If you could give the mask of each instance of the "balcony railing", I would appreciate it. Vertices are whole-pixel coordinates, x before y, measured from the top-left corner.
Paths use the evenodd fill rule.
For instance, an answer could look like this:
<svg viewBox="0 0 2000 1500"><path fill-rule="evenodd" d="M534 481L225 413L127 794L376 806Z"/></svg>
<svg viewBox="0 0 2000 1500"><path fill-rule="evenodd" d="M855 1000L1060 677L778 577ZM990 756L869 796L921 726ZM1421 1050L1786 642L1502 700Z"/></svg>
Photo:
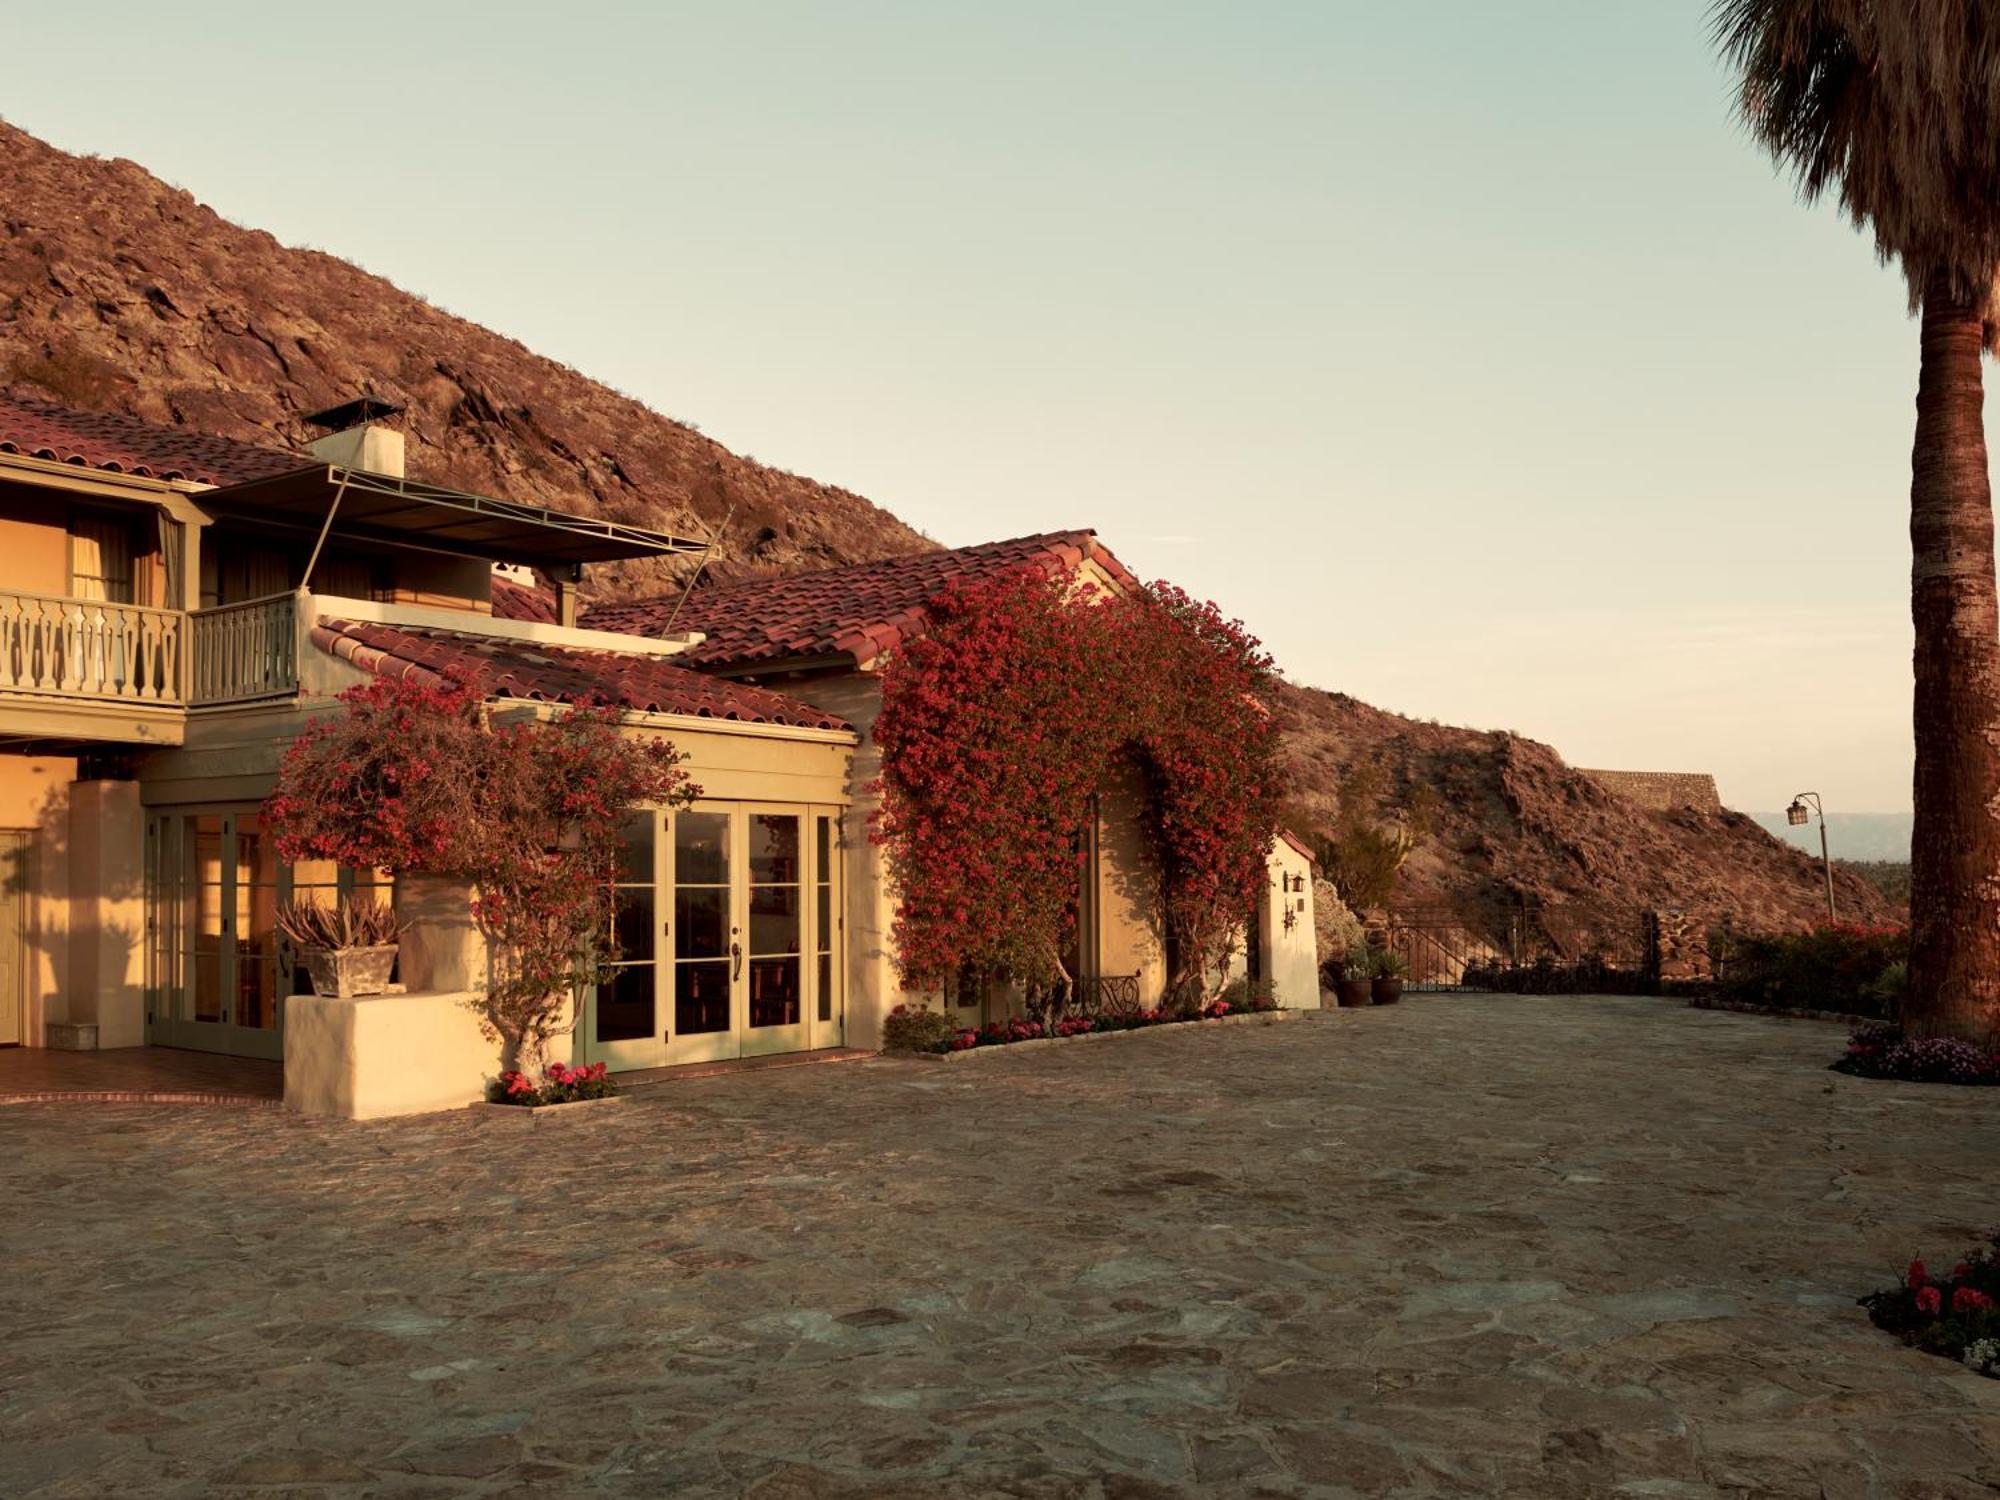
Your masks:
<svg viewBox="0 0 2000 1500"><path fill-rule="evenodd" d="M182 612L142 606L12 592L0 592L0 692L70 700L91 700L174 707L184 704L183 680L187 617Z"/></svg>
<svg viewBox="0 0 2000 1500"><path fill-rule="evenodd" d="M298 689L298 672L295 594L286 593L198 611L190 616L192 642L190 702L196 705L224 704L292 695Z"/></svg>

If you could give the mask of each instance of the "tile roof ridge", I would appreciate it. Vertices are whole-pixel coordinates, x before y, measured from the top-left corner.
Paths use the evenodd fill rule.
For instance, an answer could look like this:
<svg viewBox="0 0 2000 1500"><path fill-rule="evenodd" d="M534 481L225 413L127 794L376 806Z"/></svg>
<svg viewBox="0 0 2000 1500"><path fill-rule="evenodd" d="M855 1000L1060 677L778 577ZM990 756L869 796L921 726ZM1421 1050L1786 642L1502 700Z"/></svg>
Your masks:
<svg viewBox="0 0 2000 1500"><path fill-rule="evenodd" d="M752 589L810 583L814 581L878 569L888 570L956 556L1036 544L1044 548L1078 538L1089 539L1084 555L1089 556L1097 545L1095 528L1070 528L922 552L842 564L801 572L765 575L728 580L695 590L689 602L718 597ZM592 604L590 612L631 609L677 601L681 596L679 592Z"/></svg>

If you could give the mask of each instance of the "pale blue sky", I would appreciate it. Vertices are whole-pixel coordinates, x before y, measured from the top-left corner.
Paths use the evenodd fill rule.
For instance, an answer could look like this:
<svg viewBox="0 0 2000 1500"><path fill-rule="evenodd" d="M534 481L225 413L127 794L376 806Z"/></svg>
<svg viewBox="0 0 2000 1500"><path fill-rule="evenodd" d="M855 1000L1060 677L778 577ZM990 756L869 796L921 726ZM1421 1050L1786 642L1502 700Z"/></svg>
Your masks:
<svg viewBox="0 0 2000 1500"><path fill-rule="evenodd" d="M6 118L67 149L130 156L237 220L337 253L628 391L755 457L860 490L950 544L1087 524L1144 576L1169 576L1249 620L1294 677L1401 711L1549 739L1575 764L1716 771L1733 806L1775 808L1807 785L1847 812L1908 808L1907 469L1917 344L1899 283L1830 209L1806 212L1734 128L1698 0L1433 0L1429 3L795 3L277 6L78 3L11 16Z"/></svg>

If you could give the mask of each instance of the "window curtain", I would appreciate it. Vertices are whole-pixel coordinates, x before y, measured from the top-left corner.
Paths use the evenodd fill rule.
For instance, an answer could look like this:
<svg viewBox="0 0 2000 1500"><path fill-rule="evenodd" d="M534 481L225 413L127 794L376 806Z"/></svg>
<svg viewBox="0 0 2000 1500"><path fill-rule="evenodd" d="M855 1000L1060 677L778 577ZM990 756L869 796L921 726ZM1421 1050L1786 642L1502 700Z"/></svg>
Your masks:
<svg viewBox="0 0 2000 1500"><path fill-rule="evenodd" d="M126 604L134 602L134 551L131 527L123 521L81 513L73 515L70 526L71 596L81 599Z"/></svg>
<svg viewBox="0 0 2000 1500"><path fill-rule="evenodd" d="M182 609L185 599L183 525L162 510L157 512L158 530L158 544L161 561L160 574L163 597L155 602L163 608Z"/></svg>

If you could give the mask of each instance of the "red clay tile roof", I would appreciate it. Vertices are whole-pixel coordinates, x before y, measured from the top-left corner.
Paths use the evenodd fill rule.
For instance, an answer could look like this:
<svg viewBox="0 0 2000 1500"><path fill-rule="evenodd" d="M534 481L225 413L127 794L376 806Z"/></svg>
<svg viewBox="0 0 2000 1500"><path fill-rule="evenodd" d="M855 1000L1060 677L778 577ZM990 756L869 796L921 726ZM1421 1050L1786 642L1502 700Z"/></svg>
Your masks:
<svg viewBox="0 0 2000 1500"><path fill-rule="evenodd" d="M491 580L491 602L493 616L503 619L554 624L557 619L555 603L551 596L537 588L532 588L495 574Z"/></svg>
<svg viewBox="0 0 2000 1500"><path fill-rule="evenodd" d="M105 471L224 485L296 471L313 462L308 455L201 434L184 428L159 425L120 415L85 411L37 399L0 395L0 451Z"/></svg>
<svg viewBox="0 0 2000 1500"><path fill-rule="evenodd" d="M1303 856L1315 867L1318 863L1317 857L1311 848L1299 837L1287 829L1280 828L1278 835L1279 839Z"/></svg>
<svg viewBox="0 0 2000 1500"><path fill-rule="evenodd" d="M757 579L696 590L673 623L676 631L702 632L708 638L677 658L696 668L720 670L797 660L848 657L861 666L924 629L924 604L951 583L993 578L1029 565L1070 572L1091 559L1122 586L1138 582L1087 530L1046 534L778 578ZM678 600L678 596L598 606L587 611L582 622L590 628L646 635L662 633Z"/></svg>
<svg viewBox="0 0 2000 1500"><path fill-rule="evenodd" d="M803 728L847 730L850 725L796 698L688 670L651 655L589 650L493 636L321 617L311 632L316 647L377 676L463 678L479 685L488 696L547 702L603 701L634 711Z"/></svg>

